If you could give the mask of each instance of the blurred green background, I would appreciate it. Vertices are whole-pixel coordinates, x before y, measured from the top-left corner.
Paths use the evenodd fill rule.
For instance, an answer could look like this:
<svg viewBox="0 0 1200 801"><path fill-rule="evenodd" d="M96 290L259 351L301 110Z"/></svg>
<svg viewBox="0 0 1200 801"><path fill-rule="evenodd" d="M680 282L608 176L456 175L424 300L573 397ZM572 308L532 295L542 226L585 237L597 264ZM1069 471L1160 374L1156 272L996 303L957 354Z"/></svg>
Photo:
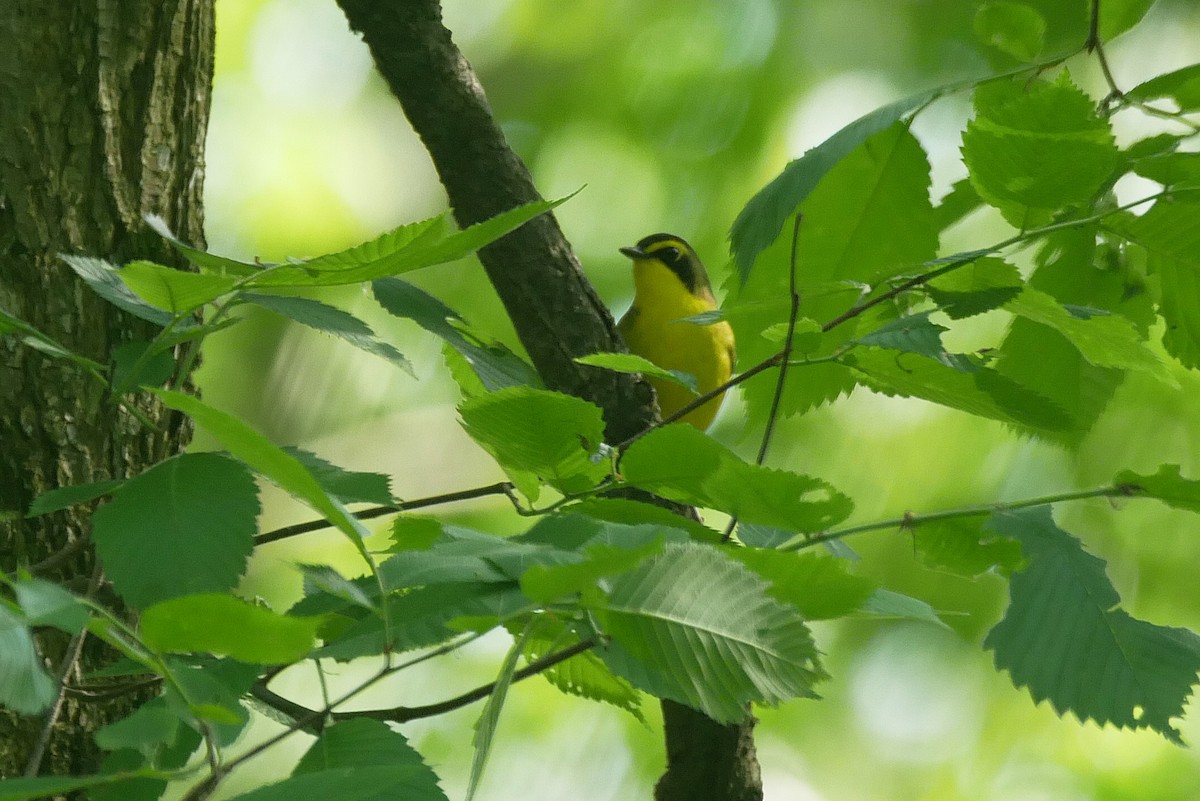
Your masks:
<svg viewBox="0 0 1200 801"><path fill-rule="evenodd" d="M590 278L618 315L631 299L628 263L616 249L660 229L682 234L704 255L718 286L728 277L726 232L744 202L787 163L862 113L925 88L1008 66L973 37L975 3L962 0L759 0L644 3L630 0L445 0L446 22L481 78L495 113L547 198L586 188L557 213ZM904 622L856 621L816 629L832 679L821 687L825 698L760 712L759 753L768 800L1043 801L1200 799L1200 756L1145 733L1123 733L1061 719L996 674L978 643L1004 607L1004 582L989 575L972 582L920 568L905 537L890 531L853 539L865 572L938 608L951 629ZM423 149L332 0L218 0L217 64L206 182L209 247L220 254L274 260L334 251L445 209L445 198ZM1163 462L1180 463L1186 476L1200 476L1200 379L1181 372L1178 391L1132 377L1077 453L1011 436L1001 426L919 402L884 398L863 392L782 426L771 463L825 478L857 500L856 521L1099 485L1123 467L1152 472ZM346 468L387 472L398 498L415 498L499 480L501 473L460 430L439 340L383 314L360 290L336 290L321 296L367 319L415 363L416 381L371 355L259 312L212 339L198 379L209 402L242 415L278 442L301 445ZM618 711L560 695L537 678L513 689L480 799L647 798L664 761L660 736ZM1093 501L1057 510L1058 521L1104 559L1131 612L1156 623L1200 628L1196 518L1152 504ZM1114 42L1107 55L1122 87L1200 59L1200 7L1188 0L1158 3L1140 26ZM499 637L374 689L357 703L367 707L434 702L491 679L506 643ZM242 589L283 607L300 596L297 561L323 561L360 573L355 553L334 534L323 532L261 548ZM480 328L517 346L478 262L468 260L411 276ZM457 798L464 791L477 706L403 728ZM931 155L935 200L965 173L957 155L970 101L960 94L939 102L913 128ZM1043 0L1050 54L1083 40L1085 0ZM501 502L484 500L435 510L442 517L506 532L525 525ZM277 758L261 757L225 786L223 798L286 773L308 739L298 734ZM998 216L980 211L949 232L944 252L987 245L1007 234ZM713 435L752 456L759 432L745 428L736 398L728 399ZM263 529L311 518L311 512L267 487ZM296 668L272 685L300 701L314 702L315 674ZM1126 111L1113 120L1122 144L1161 129ZM1098 98L1106 93L1094 60L1072 60L1071 75ZM333 686L351 687L368 669L331 665ZM1200 741L1200 709L1181 725L1186 740ZM261 720L246 738L251 743L277 728ZM1153 190L1123 182L1122 201Z"/></svg>

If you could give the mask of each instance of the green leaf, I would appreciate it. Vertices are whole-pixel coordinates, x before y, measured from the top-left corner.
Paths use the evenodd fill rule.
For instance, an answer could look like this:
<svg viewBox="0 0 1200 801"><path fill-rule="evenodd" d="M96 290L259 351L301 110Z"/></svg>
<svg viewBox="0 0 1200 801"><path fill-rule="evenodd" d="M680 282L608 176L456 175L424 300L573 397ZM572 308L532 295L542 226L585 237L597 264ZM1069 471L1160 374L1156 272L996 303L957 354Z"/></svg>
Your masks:
<svg viewBox="0 0 1200 801"><path fill-rule="evenodd" d="M813 697L812 685L824 676L811 635L796 611L769 598L767 584L752 572L706 545L669 545L664 554L615 579L609 598L597 602L594 612L611 641L598 653L611 668L641 690L691 706L722 723L745 720L750 701L772 705L797 696Z"/></svg>
<svg viewBox="0 0 1200 801"><path fill-rule="evenodd" d="M406 773L402 786L370 797L374 801L398 801L411 798L444 801L446 797L438 785L438 777L403 735L393 730L385 722L361 718L338 722L324 729L295 767L292 775L298 777L335 769L385 767L401 769ZM335 792L329 798L341 798L340 793Z"/></svg>
<svg viewBox="0 0 1200 801"><path fill-rule="evenodd" d="M750 464L702 432L685 424L673 424L659 428L632 444L623 457L620 468L625 483L675 501L720 510L745 521L805 532L820 531L846 519L854 508L851 500L820 479Z"/></svg>
<svg viewBox="0 0 1200 801"><path fill-rule="evenodd" d="M363 502L384 506L392 505L395 501L390 491L390 479L387 475L379 473L352 471L339 467L306 450L292 446L284 446L282 450L297 459L313 476L328 493L345 503Z"/></svg>
<svg viewBox="0 0 1200 801"><path fill-rule="evenodd" d="M230 292L237 286L238 281L233 277L208 273L194 273L147 261L134 261L124 265L116 275L139 297L151 305L169 312L174 316L192 312Z"/></svg>
<svg viewBox="0 0 1200 801"><path fill-rule="evenodd" d="M79 790L106 785L126 778L119 775L68 776L47 776L32 778L0 779L0 801L44 801L48 798L64 797Z"/></svg>
<svg viewBox="0 0 1200 801"><path fill-rule="evenodd" d="M1025 4L1012 2L986 2L977 10L974 21L974 32L981 41L1022 62L1033 62L1045 45L1046 21L1037 10Z"/></svg>
<svg viewBox="0 0 1200 801"><path fill-rule="evenodd" d="M124 484L125 480L107 480L92 483L62 487L47 491L36 497L32 503L26 516L32 518L78 505L109 494Z"/></svg>
<svg viewBox="0 0 1200 801"><path fill-rule="evenodd" d="M1200 64L1192 64L1180 69L1157 76L1137 86L1125 93L1127 97L1139 101L1148 101L1164 98L1172 98L1182 112L1188 113L1200 110Z"/></svg>
<svg viewBox="0 0 1200 801"><path fill-rule="evenodd" d="M0 336L14 332L21 333L24 344L52 357L69 361L94 374L99 374L105 369L104 365L73 352L63 346L46 334L8 312L0 308Z"/></svg>
<svg viewBox="0 0 1200 801"><path fill-rule="evenodd" d="M221 275L240 276L249 276L261 271L264 267L260 264L243 262L209 253L186 244L174 235L165 221L157 215L146 215L144 219L148 226L166 240L191 263L201 268Z"/></svg>
<svg viewBox="0 0 1200 801"><path fill-rule="evenodd" d="M144 609L141 619L142 637L148 646L161 652L180 653L206 653L229 657L248 664L284 664L300 660L312 650L320 619L283 616L230 595L216 594L195 594L172 599Z"/></svg>
<svg viewBox="0 0 1200 801"><path fill-rule="evenodd" d="M1170 152L1159 154L1135 161L1133 169L1136 174L1157 182L1167 187L1180 188L1194 188L1200 185L1200 153L1190 152Z"/></svg>
<svg viewBox="0 0 1200 801"><path fill-rule="evenodd" d="M389 558L379 566L380 578L386 591L438 584L508 583L514 579L496 566L495 560L502 554L529 548L497 537L489 537L485 540L448 541L438 543L429 549L421 551L404 551Z"/></svg>
<svg viewBox="0 0 1200 801"><path fill-rule="evenodd" d="M650 542L622 547L597 543L584 548L585 560L555 565L533 565L520 576L520 586L525 595L535 601L546 603L578 593L595 586L601 579L630 571L646 560L662 552L664 545L662 538Z"/></svg>
<svg viewBox="0 0 1200 801"><path fill-rule="evenodd" d="M1108 41L1136 25L1145 15L1156 0L1101 0L1099 32L1102 40Z"/></svg>
<svg viewBox="0 0 1200 801"><path fill-rule="evenodd" d="M984 257L925 284L925 291L951 319L962 319L980 314L1001 307L1021 293L1024 283L1016 267L999 258Z"/></svg>
<svg viewBox="0 0 1200 801"><path fill-rule="evenodd" d="M1120 156L1108 123L1097 116L1092 99L1073 85L1065 72L1055 83L1022 79L984 83L975 90L975 115L963 135L963 156L973 184L983 199L1001 211L1007 221L1021 229L1047 224L1057 210L1089 202L1115 169Z"/></svg>
<svg viewBox="0 0 1200 801"><path fill-rule="evenodd" d="M342 505L327 492L301 462L274 444L241 420L206 404L196 397L169 390L153 390L165 405L187 414L219 440L232 455L277 484L286 491L307 503L349 537L361 549L361 540L367 533L364 527L346 511Z"/></svg>
<svg viewBox="0 0 1200 801"><path fill-rule="evenodd" d="M861 344L905 352L915 353L935 359L943 355L945 350L941 340L941 334L949 329L931 321L929 317L932 312L920 312L894 320L855 340Z"/></svg>
<svg viewBox="0 0 1200 801"><path fill-rule="evenodd" d="M607 458L596 458L604 441L604 425L600 409L593 404L569 395L526 387L509 387L464 402L460 407L464 429L506 469L532 475L566 494L591 489L608 475L609 467ZM538 496L537 486L525 482L519 488L533 500Z"/></svg>
<svg viewBox="0 0 1200 801"><path fill-rule="evenodd" d="M1076 309L1069 309L1059 304L1052 296L1031 287L1026 287L1017 297L1005 304L1005 310L1055 330L1073 344L1087 361L1096 366L1144 371L1163 381L1173 384L1173 379L1161 360L1144 345L1139 334L1130 321L1121 316L1102 311L1093 314Z"/></svg>
<svg viewBox="0 0 1200 801"><path fill-rule="evenodd" d="M5 606L0 605L0 705L20 714L27 715L37 714L48 708L56 698L56 683L46 671L36 649L30 629ZM0 783L0 799L2 794L4 785Z"/></svg>
<svg viewBox="0 0 1200 801"><path fill-rule="evenodd" d="M915 548L924 563L932 568L971 578L994 569L1006 575L1010 574L1023 562L1019 544L1010 539L990 535L984 530L985 516L976 516L922 522L911 528Z"/></svg>
<svg viewBox="0 0 1200 801"><path fill-rule="evenodd" d="M168 350L152 350L152 343L141 341L132 341L121 345L112 351L113 371L111 382L114 394L119 394L139 385L154 386L162 386L175 372L176 364L173 354Z"/></svg>
<svg viewBox="0 0 1200 801"><path fill-rule="evenodd" d="M628 525L648 524L685 532L694 540L713 543L720 541L721 533L695 520L683 516L657 505L623 498L595 497L585 499L565 507L561 512L580 514L603 521Z"/></svg>
<svg viewBox="0 0 1200 801"><path fill-rule="evenodd" d="M948 91L952 87L942 87L918 94L870 112L841 129L824 142L788 164L781 173L751 199L739 214L730 232L731 250L736 262L741 283L745 283L758 255L776 241L788 220L827 174L846 157L874 136L891 128L899 121Z"/></svg>
<svg viewBox="0 0 1200 801"><path fill-rule="evenodd" d="M162 697L152 699L136 709L126 717L100 728L94 735L97 745L108 752L125 748L134 749L148 756L160 747L174 742L179 733L182 723L178 716L169 709Z"/></svg>
<svg viewBox="0 0 1200 801"><path fill-rule="evenodd" d="M446 797L439 788L430 789L424 766L404 765L357 765L297 774L282 781L235 796L228 801L328 801L333 798L342 801L445 801Z"/></svg>
<svg viewBox="0 0 1200 801"><path fill-rule="evenodd" d="M165 327L173 322L174 315L148 303L133 292L122 280L117 267L100 259L82 256L60 255L60 259L65 263L94 291L103 298L121 309L161 327Z"/></svg>
<svg viewBox="0 0 1200 801"><path fill-rule="evenodd" d="M978 416L996 420L1040 432L1054 432L1068 429L1073 422L1060 407L1044 397L982 365L978 365L973 373L913 354L896 354L880 350L861 350L845 356L845 363L860 373L864 382L875 391L891 396L916 397Z"/></svg>
<svg viewBox="0 0 1200 801"><path fill-rule="evenodd" d="M383 358L415 377L411 362L389 344L378 339L369 325L357 317L343 310L314 299L295 296L271 295L255 293L242 293L240 299L277 313L298 323L339 338L364 351Z"/></svg>
<svg viewBox="0 0 1200 801"><path fill-rule="evenodd" d="M628 712L645 725L646 721L641 708L642 694L627 681L612 672L594 650L587 650L539 672L550 684L564 693L610 704ZM525 661L529 664L579 643L580 639L560 618L545 616L527 639L524 655Z"/></svg>
<svg viewBox="0 0 1200 801"><path fill-rule="evenodd" d="M369 610L377 609L375 604L365 591L353 581L344 577L333 568L326 565L297 564L296 568L303 574L305 596L312 596L318 593L323 593Z"/></svg>
<svg viewBox="0 0 1200 801"><path fill-rule="evenodd" d="M515 638L513 643L501 664L498 674L477 721L472 742L474 749L466 796L466 801L471 801L478 789L491 750L491 746L499 721L499 717L515 672L518 661L526 646L533 623L532 619Z"/></svg>
<svg viewBox="0 0 1200 801"><path fill-rule="evenodd" d="M756 548L740 548L727 551L727 555L737 560L769 583L768 594L777 601L795 607L806 620L819 620L843 617L861 609L876 588L870 579L848 573L845 561L825 556Z"/></svg>
<svg viewBox="0 0 1200 801"><path fill-rule="evenodd" d="M463 258L569 199L565 197L554 201L539 201L523 205L465 229L447 233L444 221L438 224L420 223L424 226L415 237L409 234L406 226L349 249L308 260L275 267L263 272L248 283L252 287L342 285L370 281Z"/></svg>
<svg viewBox="0 0 1200 801"><path fill-rule="evenodd" d="M943 232L948 228L962 219L982 205L982 200L968 178L958 180L952 185L951 190L934 209L935 226L938 232Z"/></svg>
<svg viewBox="0 0 1200 801"><path fill-rule="evenodd" d="M945 628L946 624L942 622L932 607L927 603L918 599L881 588L874 590L859 611L872 616L890 619L911 620L933 624Z"/></svg>
<svg viewBox="0 0 1200 801"><path fill-rule="evenodd" d="M1161 501L1174 508L1200 513L1200 481L1181 477L1179 465L1165 464L1160 466L1157 473L1152 475L1143 475L1130 470L1121 471L1114 478L1114 484L1125 488L1132 494L1142 497L1150 497Z"/></svg>
<svg viewBox="0 0 1200 801"><path fill-rule="evenodd" d="M93 536L108 579L127 602L138 608L181 595L224 591L233 588L244 571L257 527L256 518L260 510L255 482L244 466L217 454L201 453L176 456L127 481L111 502L97 509L93 517Z"/></svg>
<svg viewBox="0 0 1200 801"><path fill-rule="evenodd" d="M920 143L904 125L896 124L876 134L846 156L826 174L804 201L796 253L795 274L803 301L802 316L821 322L833 320L876 290L883 291L889 278L909 273L935 256L938 243L930 198L930 166ZM752 365L773 355L779 347L759 333L786 322L791 268L790 228L789 233L759 255L753 275L742 284L730 287L726 303L738 340L740 362ZM854 375L836 365L821 364L794 371L785 388L780 411L784 416L801 413L854 388ZM882 304L823 334L811 356L830 356L860 332L870 330L896 317L894 304ZM751 421L765 421L773 402L774 382L762 380L748 382L743 389Z"/></svg>
<svg viewBox="0 0 1200 801"><path fill-rule="evenodd" d="M441 338L467 362L488 391L514 386L542 386L541 381L532 367L503 344L475 331L452 309L433 296L405 281L395 278L384 278L372 282L372 290L375 298L387 312L395 316L412 320L426 330Z"/></svg>
<svg viewBox="0 0 1200 801"><path fill-rule="evenodd" d="M667 370L662 368L645 358L632 353L597 353L577 358L573 361L581 364L598 367L624 373L640 373L649 378L654 378L680 385L699 395L697 379L694 375L676 370Z"/></svg>
<svg viewBox="0 0 1200 801"><path fill-rule="evenodd" d="M327 645L315 652L314 657L344 660L383 653L386 648L401 651L438 644L463 631L452 625L458 618L495 619L529 608L530 603L513 583L441 584L419 588L388 600L388 611L391 622L390 639L385 633L382 619L374 615L368 615L354 621L334 637L327 638Z"/></svg>
<svg viewBox="0 0 1200 801"><path fill-rule="evenodd" d="M36 578L17 581L13 586L18 603L28 623L34 626L53 626L71 635L77 634L86 625L89 615L88 607L69 591L55 583Z"/></svg>
<svg viewBox="0 0 1200 801"><path fill-rule="evenodd" d="M1194 224L1200 213L1200 203L1183 201L1159 200L1142 216L1123 215L1111 218L1106 224L1107 228L1126 240L1136 243L1146 250L1148 270L1157 277L1159 286L1159 311L1165 323L1163 342L1168 352L1188 368L1200 367L1200 305L1192 300L1200 294L1200 227Z"/></svg>
<svg viewBox="0 0 1200 801"><path fill-rule="evenodd" d="M1016 687L1026 687L1035 701L1048 700L1060 715L1070 711L1081 720L1127 728L1149 727L1177 744L1182 738L1169 721L1180 716L1200 670L1200 637L1184 629L1161 627L1135 619L1116 606L1120 599L1105 574L1105 562L1085 552L1078 540L1055 525L1048 508L994 513L987 526L998 534L1018 540L1028 561L1025 567L1011 577L1009 606L1003 619L988 634L983 645L994 652L996 666L1009 672Z"/></svg>

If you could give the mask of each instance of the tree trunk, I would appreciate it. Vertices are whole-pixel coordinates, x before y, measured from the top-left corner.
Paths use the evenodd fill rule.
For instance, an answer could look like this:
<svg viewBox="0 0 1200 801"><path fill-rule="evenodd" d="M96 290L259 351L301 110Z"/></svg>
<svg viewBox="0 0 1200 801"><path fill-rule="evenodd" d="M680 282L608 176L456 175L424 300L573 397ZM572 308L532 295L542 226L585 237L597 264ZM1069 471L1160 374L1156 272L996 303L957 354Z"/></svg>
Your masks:
<svg viewBox="0 0 1200 801"><path fill-rule="evenodd" d="M92 293L57 256L64 253L88 254L119 262L141 257L171 264L174 257L143 223L144 214L159 214L183 239L202 244L203 145L209 110L213 51L212 0L100 0L96 3L36 0L6 0L0 4L0 308L47 334L68 350L105 364L116 346L153 335L149 325L122 312ZM0 337L0 568L9 573L22 566L83 593L97 586L100 576L89 542L89 510L75 510L27 520L21 516L34 496L55 487L131 476L182 447L189 433L174 416L145 401L142 408L158 427L151 432L115 403L101 383L77 366L32 349L15 336ZM51 716L28 719L0 709L0 776L97 773L100 754L91 737L97 728L128 713L137 699L126 697L88 702L65 693ZM71 683L115 658L94 642L68 643L66 636L47 631L38 638L49 671Z"/></svg>

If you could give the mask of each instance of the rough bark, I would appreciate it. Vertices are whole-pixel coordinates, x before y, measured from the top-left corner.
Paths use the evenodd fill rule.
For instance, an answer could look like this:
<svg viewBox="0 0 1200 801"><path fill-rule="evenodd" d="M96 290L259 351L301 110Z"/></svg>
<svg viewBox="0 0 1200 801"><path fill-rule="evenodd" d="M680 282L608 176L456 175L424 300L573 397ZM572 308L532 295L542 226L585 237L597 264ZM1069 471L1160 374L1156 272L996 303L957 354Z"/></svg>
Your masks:
<svg viewBox="0 0 1200 801"><path fill-rule="evenodd" d="M213 0L100 0L94 3L35 0L7 0L0 4L0 307L45 333L70 350L104 364L116 346L152 335L148 327L95 296L57 256L77 252L119 262L142 257L170 263L173 256L142 222L145 214L159 214L187 240L202 243L202 159L211 85L213 46ZM84 592L99 576L87 539L89 511L78 510L25 521L20 515L37 494L55 487L134 475L182 447L188 432L177 418L146 402L143 409L160 427L150 432L114 403L101 384L77 367L34 350L14 336L0 337L0 568L9 573L19 566L44 565L40 575ZM66 695L48 727L46 718L22 718L0 709L0 775L97 773L100 756L91 736L97 728L129 711L135 699L119 698L89 704ZM112 660L115 656L85 638L77 658L71 658L66 637L45 631L38 637L49 671L72 680Z"/></svg>
<svg viewBox="0 0 1200 801"><path fill-rule="evenodd" d="M353 29L363 34L379 70L429 152L460 225L476 223L521 204L540 199L527 168L508 146L474 73L442 23L438 0L338 0ZM574 364L573 358L595 352L625 349L609 313L587 281L552 215L544 215L479 252L479 257L540 375L549 387L588 399L603 408L610 441L620 441L650 425L655 416L650 387L643 381ZM752 738L753 718L738 726L724 726L689 708L663 702L668 769L655 789L658 801L750 801L761 797L761 783Z"/></svg>

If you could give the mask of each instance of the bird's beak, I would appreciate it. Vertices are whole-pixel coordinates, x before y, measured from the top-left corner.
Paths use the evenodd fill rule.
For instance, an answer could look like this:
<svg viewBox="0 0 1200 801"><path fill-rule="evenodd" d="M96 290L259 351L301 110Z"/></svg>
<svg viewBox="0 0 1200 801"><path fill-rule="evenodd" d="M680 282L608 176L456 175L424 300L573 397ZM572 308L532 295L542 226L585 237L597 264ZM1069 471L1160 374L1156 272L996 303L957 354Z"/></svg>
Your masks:
<svg viewBox="0 0 1200 801"><path fill-rule="evenodd" d="M632 259L642 259L647 257L647 254L639 248L635 246L619 247L619 251L624 255Z"/></svg>

